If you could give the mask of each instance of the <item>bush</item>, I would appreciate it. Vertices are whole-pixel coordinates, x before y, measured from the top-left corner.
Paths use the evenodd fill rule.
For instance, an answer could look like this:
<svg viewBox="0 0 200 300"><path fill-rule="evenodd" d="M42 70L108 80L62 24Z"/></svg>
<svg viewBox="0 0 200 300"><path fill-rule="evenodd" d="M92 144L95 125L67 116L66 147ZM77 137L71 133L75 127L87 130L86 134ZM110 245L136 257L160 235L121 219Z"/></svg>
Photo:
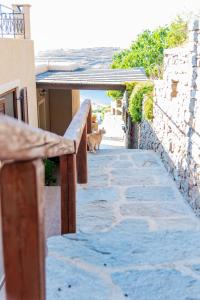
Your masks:
<svg viewBox="0 0 200 300"><path fill-rule="evenodd" d="M126 85L126 90L128 94L128 97L129 99L135 87L137 86L138 82L133 82L135 81L131 82L127 82L125 83Z"/></svg>
<svg viewBox="0 0 200 300"><path fill-rule="evenodd" d="M127 69L137 67L143 67L148 77L153 78L161 78L162 74L164 54L164 49L178 46L182 44L186 41L187 37L187 23L179 17L177 19L167 26L160 27L154 30L155 31L146 30L137 36L136 40L131 44L130 48L117 53L113 57L113 61L111 65L111 68Z"/></svg>
<svg viewBox="0 0 200 300"><path fill-rule="evenodd" d="M188 30L187 27L187 23L180 18L182 17L178 17L176 21L172 22L169 26L169 30L166 41L167 43L167 48L171 48L176 47L183 44L187 39L187 34Z"/></svg>
<svg viewBox="0 0 200 300"><path fill-rule="evenodd" d="M146 119L148 121L152 121L153 119L153 95L151 94L152 95L147 95L145 99L144 100L144 119Z"/></svg>
<svg viewBox="0 0 200 300"><path fill-rule="evenodd" d="M123 91L113 90L111 90L107 92L107 96L112 98L112 100L116 101L116 100L124 98L123 97Z"/></svg>
<svg viewBox="0 0 200 300"><path fill-rule="evenodd" d="M143 83L138 83L135 87L130 97L129 102L129 112L131 116L133 122L140 123L142 120L142 106L143 100L145 95L149 96L152 94L153 90L153 84L150 82L147 82Z"/></svg>
<svg viewBox="0 0 200 300"><path fill-rule="evenodd" d="M107 92L107 95L113 99L115 101L116 101L120 99L120 101L123 97L124 93L124 91L121 91L111 90ZM137 84L137 82L125 82L126 88L127 93L128 91L128 96L129 98L133 90Z"/></svg>

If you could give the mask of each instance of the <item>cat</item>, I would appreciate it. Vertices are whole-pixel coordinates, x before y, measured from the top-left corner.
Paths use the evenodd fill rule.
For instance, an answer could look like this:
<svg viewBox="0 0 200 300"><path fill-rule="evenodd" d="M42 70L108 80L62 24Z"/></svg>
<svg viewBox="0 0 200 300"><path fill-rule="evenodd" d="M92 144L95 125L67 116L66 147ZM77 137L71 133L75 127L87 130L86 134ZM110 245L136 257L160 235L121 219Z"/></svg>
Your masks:
<svg viewBox="0 0 200 300"><path fill-rule="evenodd" d="M97 131L99 132L95 132L87 135L87 144L90 152L96 153L97 148L99 151L101 141L102 141L103 134L107 133L106 132L104 128L101 129Z"/></svg>

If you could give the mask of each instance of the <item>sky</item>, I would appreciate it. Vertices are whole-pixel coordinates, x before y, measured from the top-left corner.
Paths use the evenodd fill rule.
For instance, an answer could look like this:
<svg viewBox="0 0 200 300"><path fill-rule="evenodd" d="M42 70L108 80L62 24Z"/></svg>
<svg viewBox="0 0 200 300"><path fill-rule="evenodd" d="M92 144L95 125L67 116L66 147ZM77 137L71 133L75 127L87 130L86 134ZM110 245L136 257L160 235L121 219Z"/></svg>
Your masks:
<svg viewBox="0 0 200 300"><path fill-rule="evenodd" d="M35 42L35 49L36 53L41 50L67 48L108 47L114 47L127 48L139 33L145 29L153 29L158 26L161 26L168 23L179 14L192 11L196 12L200 11L200 0L55 0L27 0L23 2L32 4L31 11L31 22L32 38ZM13 3L24 3L19 1L1 0L2 4L9 6Z"/></svg>

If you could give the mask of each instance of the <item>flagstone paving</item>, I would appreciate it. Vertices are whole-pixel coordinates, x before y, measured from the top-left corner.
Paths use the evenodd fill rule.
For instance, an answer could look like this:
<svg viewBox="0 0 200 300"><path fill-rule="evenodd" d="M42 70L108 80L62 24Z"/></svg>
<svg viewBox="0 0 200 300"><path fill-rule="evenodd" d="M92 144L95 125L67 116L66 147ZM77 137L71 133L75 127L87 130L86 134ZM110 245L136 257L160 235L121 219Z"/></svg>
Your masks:
<svg viewBox="0 0 200 300"><path fill-rule="evenodd" d="M120 149L101 150L96 154L89 154L89 184L78 186L77 212L78 230L76 234L62 236L55 236L48 239L47 278L47 300L53 300L57 299L64 300L122 300L126 299L139 300L200 300L200 221L195 216L189 206L181 196L175 184L164 168L159 158L154 152L147 151Z"/></svg>

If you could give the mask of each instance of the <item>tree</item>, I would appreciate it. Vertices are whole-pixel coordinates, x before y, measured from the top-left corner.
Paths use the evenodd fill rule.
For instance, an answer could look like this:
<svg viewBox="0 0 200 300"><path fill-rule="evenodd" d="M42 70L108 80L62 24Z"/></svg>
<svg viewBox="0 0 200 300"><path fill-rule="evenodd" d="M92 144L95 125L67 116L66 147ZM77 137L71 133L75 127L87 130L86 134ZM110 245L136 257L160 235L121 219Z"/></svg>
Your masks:
<svg viewBox="0 0 200 300"><path fill-rule="evenodd" d="M124 69L138 67L143 67L148 77L153 78L158 78L162 77L162 70L164 55L164 49L178 46L185 42L187 38L187 23L179 17L168 26L159 27L153 31L147 30L138 35L135 41L131 45L129 49L126 49L114 55L112 65L111 63L111 68L115 68Z"/></svg>

